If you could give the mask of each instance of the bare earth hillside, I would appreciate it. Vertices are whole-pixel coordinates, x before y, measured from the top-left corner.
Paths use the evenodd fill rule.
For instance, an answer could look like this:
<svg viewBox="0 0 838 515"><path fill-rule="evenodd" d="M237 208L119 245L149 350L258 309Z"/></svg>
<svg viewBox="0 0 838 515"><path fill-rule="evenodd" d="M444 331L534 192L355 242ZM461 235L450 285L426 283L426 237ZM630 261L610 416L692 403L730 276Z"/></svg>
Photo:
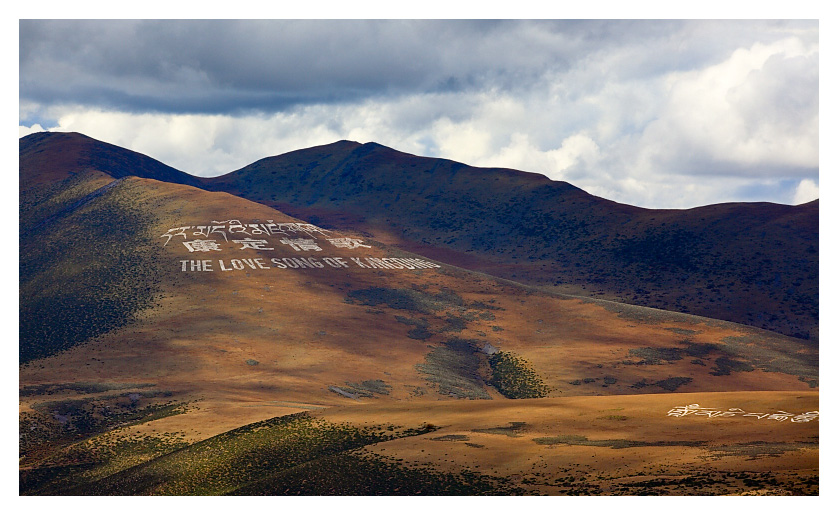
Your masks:
<svg viewBox="0 0 838 515"><path fill-rule="evenodd" d="M21 495L260 494L278 495L675 494L818 494L818 349L811 341L721 320L565 294L472 271L377 241L361 230L328 228L225 192L212 192L171 180L171 172L136 155L125 166L137 166L137 175L68 158L63 171L25 138L21 142L20 404L20 491ZM63 155L84 154L69 144Z"/></svg>

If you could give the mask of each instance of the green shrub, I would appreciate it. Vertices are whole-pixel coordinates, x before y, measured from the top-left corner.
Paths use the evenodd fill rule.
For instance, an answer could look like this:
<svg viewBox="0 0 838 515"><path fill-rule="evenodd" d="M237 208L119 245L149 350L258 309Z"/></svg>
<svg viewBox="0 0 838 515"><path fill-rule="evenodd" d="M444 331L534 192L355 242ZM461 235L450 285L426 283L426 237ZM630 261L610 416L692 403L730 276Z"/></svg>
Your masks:
<svg viewBox="0 0 838 515"><path fill-rule="evenodd" d="M723 356L716 359L714 367L710 373L715 376L729 375L731 371L741 372L744 371L753 371L755 368L747 363Z"/></svg>
<svg viewBox="0 0 838 515"><path fill-rule="evenodd" d="M545 397L549 390L532 368L525 360L508 352L500 351L489 357L489 362L492 372L492 378L490 382L501 394L508 398L536 398Z"/></svg>

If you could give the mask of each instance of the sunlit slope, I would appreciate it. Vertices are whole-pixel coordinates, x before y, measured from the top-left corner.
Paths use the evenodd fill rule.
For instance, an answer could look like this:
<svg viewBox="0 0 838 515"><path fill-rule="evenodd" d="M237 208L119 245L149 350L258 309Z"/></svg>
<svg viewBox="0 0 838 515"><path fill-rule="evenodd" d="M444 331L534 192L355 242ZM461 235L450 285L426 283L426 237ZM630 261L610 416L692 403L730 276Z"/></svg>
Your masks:
<svg viewBox="0 0 838 515"><path fill-rule="evenodd" d="M97 140L76 132L39 132L19 139L19 172L21 193L24 194L30 187L38 185L47 185L91 172L116 179L133 176L170 182L194 185L200 183L199 179L142 154L114 145Z"/></svg>
<svg viewBox="0 0 838 515"><path fill-rule="evenodd" d="M743 323L803 338L816 339L818 322L818 201L797 207L766 203L733 203L678 210L643 209L593 196L564 181L551 181L542 175L498 168L477 168L448 160L414 156L373 143L339 142L266 158L222 177L203 180L206 188L225 191L279 208L284 212L330 227L360 230L382 241L447 262L529 284L553 287L562 292L580 294Z"/></svg>
<svg viewBox="0 0 838 515"><path fill-rule="evenodd" d="M89 214L85 228L107 223L108 232L123 230L144 215L145 224L132 226L134 240L103 242L80 233L76 244L92 257L87 261L55 248L56 263L77 268L75 277L118 277L109 297L120 307L139 292L147 292L146 304L137 304L125 324L112 324L95 340L22 370L21 383L117 380L141 383L152 381L182 391L205 392L254 400L267 398L319 403L352 403L371 398L482 398L691 391L794 389L817 385L817 353L800 340L732 324L677 314L558 296L417 258L357 236L348 236L295 220L265 206L227 195L145 179L129 178L92 202L112 202L115 195L129 196L135 210L120 218L110 211ZM51 284L56 296L69 291L80 296L87 288L74 279ZM109 248L119 249L118 260L97 262ZM34 323L22 309L22 328ZM58 305L55 312L78 311L72 306Z"/></svg>
<svg viewBox="0 0 838 515"><path fill-rule="evenodd" d="M671 486L716 484L723 494L770 488L811 493L816 472L817 422L784 423L795 431L768 435L769 420L734 416L748 428L729 441L723 432L708 438L704 425L672 426L665 438L637 425L647 414L670 423L665 411L679 404L801 415L817 409L818 355L805 341L717 320L554 294L439 263L386 246L355 232L328 230L232 195L138 177L116 180L93 173L78 180L79 190L57 188L44 202L60 201L21 241L21 340L31 354L20 369L21 494L269 493L389 493L394 491L434 493L671 493ZM743 470L728 460L711 474L699 469L702 462L743 454L760 458ZM630 468L607 475L605 465L627 453L634 457ZM550 470L549 484L533 487L535 458ZM75 332L66 345L53 345L65 327L96 328L94 333ZM681 483L649 484L659 469L675 473ZM26 305L58 298L36 318ZM310 415L274 419L303 411Z"/></svg>
<svg viewBox="0 0 838 515"><path fill-rule="evenodd" d="M83 443L56 456L50 470L22 472L22 493L93 495L472 495L476 494L633 495L818 494L818 397L814 392L730 392L516 400L373 403L273 418L245 425L192 444L173 436L141 439L126 431ZM172 416L187 424L189 414ZM44 476L55 478L51 483L40 483Z"/></svg>
<svg viewBox="0 0 838 515"><path fill-rule="evenodd" d="M414 156L378 145L344 141L267 158L219 178L203 179L179 171L149 157L75 133L39 133L20 138L21 230L46 221L114 179L134 176L225 191L254 200L326 228L349 230L444 262L564 293L584 295L738 322L817 342L818 308L819 202L794 207L767 203L731 203L680 210L643 209L602 199L564 182L551 181L541 175L513 170L476 168L447 160Z"/></svg>

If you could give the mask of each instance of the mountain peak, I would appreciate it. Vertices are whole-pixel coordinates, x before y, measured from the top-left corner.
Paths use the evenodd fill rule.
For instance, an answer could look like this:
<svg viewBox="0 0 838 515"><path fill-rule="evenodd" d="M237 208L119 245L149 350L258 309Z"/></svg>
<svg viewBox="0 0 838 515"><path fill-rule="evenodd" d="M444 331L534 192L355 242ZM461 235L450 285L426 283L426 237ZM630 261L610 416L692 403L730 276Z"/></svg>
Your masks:
<svg viewBox="0 0 838 515"><path fill-rule="evenodd" d="M198 178L176 169L143 154L89 137L78 132L38 132L19 139L19 170L21 187L59 181L83 172L100 173L115 179L133 176L196 186L202 181Z"/></svg>

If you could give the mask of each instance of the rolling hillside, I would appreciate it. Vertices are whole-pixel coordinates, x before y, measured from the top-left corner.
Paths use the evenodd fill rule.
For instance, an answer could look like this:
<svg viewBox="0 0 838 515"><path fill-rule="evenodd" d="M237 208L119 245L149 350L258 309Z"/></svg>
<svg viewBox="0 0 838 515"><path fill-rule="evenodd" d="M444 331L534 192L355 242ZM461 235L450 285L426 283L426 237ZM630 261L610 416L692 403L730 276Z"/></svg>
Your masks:
<svg viewBox="0 0 838 515"><path fill-rule="evenodd" d="M809 341L721 320L563 294L465 269L380 242L358 230L340 230L233 195L180 183L189 179L141 155L93 145L88 137L69 135L53 150L48 137L21 139L20 258L20 491L21 495L256 494L549 494L818 493L818 349ZM98 158L94 148L117 153L117 157ZM542 181L537 176L520 175L520 181Z"/></svg>
<svg viewBox="0 0 838 515"><path fill-rule="evenodd" d="M343 141L267 158L232 173L203 181L206 188L233 193L328 227L360 231L382 241L456 265L529 284L550 287L559 292L577 294L734 321L801 338L817 340L818 312L818 201L799 206L758 203L723 204L684 210L647 210L595 197L565 182L552 181L541 175L505 169L480 169L447 160L413 156L374 143L362 144Z"/></svg>
<svg viewBox="0 0 838 515"><path fill-rule="evenodd" d="M227 175L209 179L194 177L139 154L77 134L39 133L21 139L21 190L28 189L32 181L54 184L51 174L64 179L91 173L118 179L129 175L223 191L261 203L318 225L367 237L453 265L556 291L733 321L817 342L819 313L818 287L819 201L797 206L762 203L721 204L684 210L649 210L610 201L590 195L568 183L551 181L542 175L506 169L480 169L443 159L416 157L373 143L362 145L348 140L267 158ZM39 173L25 173L24 167L38 167Z"/></svg>

